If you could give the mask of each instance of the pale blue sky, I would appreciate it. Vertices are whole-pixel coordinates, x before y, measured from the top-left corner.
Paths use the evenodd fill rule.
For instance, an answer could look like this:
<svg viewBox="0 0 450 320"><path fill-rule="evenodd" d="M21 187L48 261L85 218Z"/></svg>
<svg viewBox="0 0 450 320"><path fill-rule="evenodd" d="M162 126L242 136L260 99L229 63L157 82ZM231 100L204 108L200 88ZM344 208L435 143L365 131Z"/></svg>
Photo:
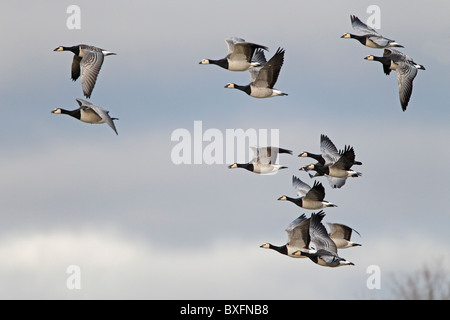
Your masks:
<svg viewBox="0 0 450 320"><path fill-rule="evenodd" d="M17 2L6 4L0 14L3 48L0 62L1 108L0 128L1 168L0 298L26 298L249 299L350 299L388 296L389 274L409 272L440 259L449 268L449 202L447 191L450 128L448 78L450 39L449 2L433 0L433 6L417 1L322 1L318 4L305 1L282 1L275 6L272 1L194 1L50 1L28 4ZM332 190L323 178L327 199L339 206L326 211L325 221L346 223L360 232L362 246L339 252L356 266L333 269L319 267L307 259L295 260L258 247L263 243L285 244L285 227L305 210L275 199L284 194L293 196L292 174L312 184L313 180L297 169L310 162L296 157L301 151L318 151L320 134L327 134L339 148L354 146L363 176L348 181L342 189ZM279 129L281 147L293 150L294 156L283 155L280 160L290 168L272 176L259 176L243 170L229 170L226 165L173 165L169 154L176 143L170 140L172 132L180 127L191 131L196 120L202 121L204 129ZM246 85L249 75L197 64L202 58L222 58L226 52L225 38L237 36L269 47L268 58L280 47L286 48L285 60L276 87L290 95L261 100L223 87L228 81ZM407 112L401 112L395 72L386 78L379 63L363 60L367 54L382 55L382 51L364 47L358 41L339 38L344 32L351 32L350 14L367 19L366 7L375 4L381 8L381 33L406 46L402 51L427 68L419 71ZM91 125L50 113L54 107L77 108L75 98L82 98L81 84L70 80L71 53L52 52L59 45L69 46L81 43L92 44L118 54L106 57L90 101L109 110L117 120L118 137L105 125ZM82 290L67 290L65 269L70 265L80 265ZM81 30L66 29L67 8L71 3L81 6ZM367 290L367 266L379 265L382 275L382 290Z"/></svg>

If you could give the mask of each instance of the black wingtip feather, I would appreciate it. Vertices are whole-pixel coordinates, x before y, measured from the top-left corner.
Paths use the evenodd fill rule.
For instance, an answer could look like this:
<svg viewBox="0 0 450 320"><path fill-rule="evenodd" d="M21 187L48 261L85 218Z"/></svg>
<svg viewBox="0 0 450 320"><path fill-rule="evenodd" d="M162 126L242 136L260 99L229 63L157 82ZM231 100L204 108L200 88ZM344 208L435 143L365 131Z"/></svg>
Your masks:
<svg viewBox="0 0 450 320"><path fill-rule="evenodd" d="M279 153L287 153L292 155L292 151L287 149L279 148Z"/></svg>

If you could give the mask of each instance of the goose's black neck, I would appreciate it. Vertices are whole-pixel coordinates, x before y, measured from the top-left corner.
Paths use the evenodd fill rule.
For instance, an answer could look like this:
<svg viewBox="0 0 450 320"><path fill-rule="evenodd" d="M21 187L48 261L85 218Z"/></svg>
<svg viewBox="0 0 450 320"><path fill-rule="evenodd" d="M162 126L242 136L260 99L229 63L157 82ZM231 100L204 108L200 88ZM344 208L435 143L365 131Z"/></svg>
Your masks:
<svg viewBox="0 0 450 320"><path fill-rule="evenodd" d="M377 61L383 64L384 65L390 65L391 63L391 59L388 57L383 57L373 56L373 60L376 61Z"/></svg>
<svg viewBox="0 0 450 320"><path fill-rule="evenodd" d="M322 175L327 174L329 174L329 168L328 166L324 166L319 164L317 164L315 165L313 170L315 170L318 174Z"/></svg>
<svg viewBox="0 0 450 320"><path fill-rule="evenodd" d="M80 109L71 110L67 110L60 108L61 112L61 114L66 114L71 116L77 119L80 119L81 117L81 113Z"/></svg>
<svg viewBox="0 0 450 320"><path fill-rule="evenodd" d="M65 51L70 51L74 53L74 54L78 56L80 52L80 46L77 45L77 46L66 47L62 46L64 52Z"/></svg>
<svg viewBox="0 0 450 320"><path fill-rule="evenodd" d="M325 164L325 159L321 156L323 155L310 153L308 151L307 156L308 157L312 158L314 159L319 162L319 163L323 165Z"/></svg>
<svg viewBox="0 0 450 320"><path fill-rule="evenodd" d="M243 168L250 171L254 171L254 167L252 163L247 163L245 164L237 164L237 167L242 168Z"/></svg>
<svg viewBox="0 0 450 320"><path fill-rule="evenodd" d="M312 261L316 264L318 264L318 256L313 254L305 253L302 254L305 256L306 256Z"/></svg>
<svg viewBox="0 0 450 320"><path fill-rule="evenodd" d="M350 34L350 38L352 38L358 40L361 44L366 45L366 42L367 36L363 36L352 34Z"/></svg>
<svg viewBox="0 0 450 320"><path fill-rule="evenodd" d="M209 59L209 63L212 64L218 65L219 66L225 69L228 69L229 65L228 60L225 58L217 60L215 60Z"/></svg>
<svg viewBox="0 0 450 320"><path fill-rule="evenodd" d="M293 198L286 196L285 196L287 201L289 201L297 205L298 206L302 206L302 202L303 204L302 198Z"/></svg>
<svg viewBox="0 0 450 320"><path fill-rule="evenodd" d="M388 57L383 57L373 56L373 60L382 63L383 67L383 70L386 75L389 75L391 71L390 66L391 68L391 59ZM356 165L356 162L355 163Z"/></svg>
<svg viewBox="0 0 450 320"><path fill-rule="evenodd" d="M249 95L251 94L251 90L250 85L245 85L245 86L234 84L234 88L242 91L248 94Z"/></svg>
<svg viewBox="0 0 450 320"><path fill-rule="evenodd" d="M280 253L286 255L288 254L287 246L285 245L281 246L277 246L270 244L269 243L269 248L279 252Z"/></svg>

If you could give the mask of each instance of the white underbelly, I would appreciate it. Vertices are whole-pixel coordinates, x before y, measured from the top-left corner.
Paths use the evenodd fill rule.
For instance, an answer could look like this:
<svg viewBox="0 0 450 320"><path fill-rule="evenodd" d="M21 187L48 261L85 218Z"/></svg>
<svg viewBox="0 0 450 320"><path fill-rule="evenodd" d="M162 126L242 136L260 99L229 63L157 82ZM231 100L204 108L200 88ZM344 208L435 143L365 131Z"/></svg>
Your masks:
<svg viewBox="0 0 450 320"><path fill-rule="evenodd" d="M366 42L366 46L369 47L378 49L380 48L384 48L384 47L377 44L368 38L367 38Z"/></svg>
<svg viewBox="0 0 450 320"><path fill-rule="evenodd" d="M91 110L82 110L81 113L80 120L87 123L98 123L98 124L106 122L98 115L98 114Z"/></svg>
<svg viewBox="0 0 450 320"><path fill-rule="evenodd" d="M248 70L249 66L250 68L250 63L249 63L246 61L232 61L228 60L228 69L232 71L243 71Z"/></svg>
<svg viewBox="0 0 450 320"><path fill-rule="evenodd" d="M264 98L271 97L273 94L273 89L269 88L260 88L252 86L251 87L251 96L257 98Z"/></svg>
<svg viewBox="0 0 450 320"><path fill-rule="evenodd" d="M337 178L345 178L349 176L349 173L345 170L340 169L330 168L329 172L329 176Z"/></svg>
<svg viewBox="0 0 450 320"><path fill-rule="evenodd" d="M317 201L313 200L303 199L303 201L302 208L306 209L315 210L324 208L325 206L322 201Z"/></svg>

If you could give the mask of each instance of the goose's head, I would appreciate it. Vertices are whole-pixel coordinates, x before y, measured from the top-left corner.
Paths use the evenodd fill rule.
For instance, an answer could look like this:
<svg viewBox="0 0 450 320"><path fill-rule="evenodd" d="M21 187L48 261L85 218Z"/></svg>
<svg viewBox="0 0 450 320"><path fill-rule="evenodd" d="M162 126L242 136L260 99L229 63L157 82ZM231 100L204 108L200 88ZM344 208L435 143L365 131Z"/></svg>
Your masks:
<svg viewBox="0 0 450 320"><path fill-rule="evenodd" d="M270 249L270 244L269 243L265 243L261 245L260 248Z"/></svg>
<svg viewBox="0 0 450 320"><path fill-rule="evenodd" d="M231 83L226 84L224 87L227 88L235 88L235 84Z"/></svg>
<svg viewBox="0 0 450 320"><path fill-rule="evenodd" d="M287 200L287 197L284 195L280 197L276 200L283 200L283 201Z"/></svg>
<svg viewBox="0 0 450 320"><path fill-rule="evenodd" d="M308 153L307 152L303 152L299 154L298 157L307 157L308 155Z"/></svg>
<svg viewBox="0 0 450 320"><path fill-rule="evenodd" d="M294 256L302 256L302 251L300 250L298 250L294 252L291 254Z"/></svg>
<svg viewBox="0 0 450 320"><path fill-rule="evenodd" d="M51 113L57 114L61 114L62 112L61 113L61 108L56 108L52 110Z"/></svg>
<svg viewBox="0 0 450 320"><path fill-rule="evenodd" d="M59 46L52 51L64 51L64 47L63 46Z"/></svg>
<svg viewBox="0 0 450 320"><path fill-rule="evenodd" d="M303 170L307 169L310 170L314 170L315 168L315 164L310 164L301 168L303 168Z"/></svg>
<svg viewBox="0 0 450 320"><path fill-rule="evenodd" d="M364 58L365 59L371 61L375 60L374 59L374 56L373 55L369 55Z"/></svg>
<svg viewBox="0 0 450 320"><path fill-rule="evenodd" d="M230 170L232 168L238 168L238 167L237 163L234 163L229 166Z"/></svg>
<svg viewBox="0 0 450 320"><path fill-rule="evenodd" d="M209 59L203 59L198 63L201 64L210 64L210 63Z"/></svg>
<svg viewBox="0 0 450 320"><path fill-rule="evenodd" d="M341 38L351 38L351 34L350 33L346 33L342 35Z"/></svg>

